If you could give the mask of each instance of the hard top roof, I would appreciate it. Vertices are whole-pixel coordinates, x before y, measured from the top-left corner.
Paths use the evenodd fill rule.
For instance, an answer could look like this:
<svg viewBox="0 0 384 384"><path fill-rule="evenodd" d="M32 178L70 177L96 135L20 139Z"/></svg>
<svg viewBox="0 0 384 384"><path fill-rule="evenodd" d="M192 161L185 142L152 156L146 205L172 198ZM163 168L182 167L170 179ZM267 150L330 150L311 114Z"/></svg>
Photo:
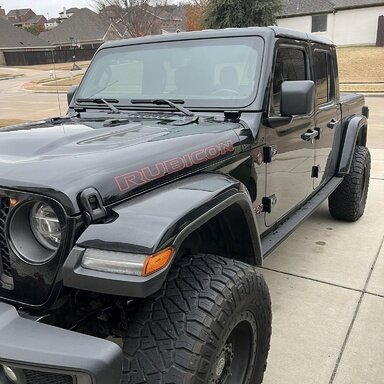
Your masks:
<svg viewBox="0 0 384 384"><path fill-rule="evenodd" d="M158 35L127 39L121 40L117 40L103 44L101 48L105 48L150 43L184 40L200 39L207 38L233 37L250 36L273 37L285 37L293 39L309 41L334 46L334 43L330 40L321 36L306 33L279 27L271 26L273 27L259 27L237 28L214 29L199 31L174 33L163 35Z"/></svg>

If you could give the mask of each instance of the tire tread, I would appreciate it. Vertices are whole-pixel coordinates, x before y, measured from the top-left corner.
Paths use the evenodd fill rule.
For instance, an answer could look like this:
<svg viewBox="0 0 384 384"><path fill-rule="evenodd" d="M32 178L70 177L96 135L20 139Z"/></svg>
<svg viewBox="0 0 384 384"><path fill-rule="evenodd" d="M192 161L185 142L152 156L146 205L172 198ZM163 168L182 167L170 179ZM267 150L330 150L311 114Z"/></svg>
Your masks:
<svg viewBox="0 0 384 384"><path fill-rule="evenodd" d="M127 338L123 348L124 358L123 378L122 383L138 384L142 383L153 384L165 383L186 384L206 384L206 377L208 373L211 359L226 321L234 312L244 296L254 295L253 301L260 312L262 341L260 354L267 358L271 333L271 305L268 289L263 278L252 266L236 261L212 255L186 256L176 262L170 271L166 282L160 290L150 297L140 302L138 311L129 324ZM260 383L263 376L262 371L259 376ZM265 370L264 360L262 370Z"/></svg>

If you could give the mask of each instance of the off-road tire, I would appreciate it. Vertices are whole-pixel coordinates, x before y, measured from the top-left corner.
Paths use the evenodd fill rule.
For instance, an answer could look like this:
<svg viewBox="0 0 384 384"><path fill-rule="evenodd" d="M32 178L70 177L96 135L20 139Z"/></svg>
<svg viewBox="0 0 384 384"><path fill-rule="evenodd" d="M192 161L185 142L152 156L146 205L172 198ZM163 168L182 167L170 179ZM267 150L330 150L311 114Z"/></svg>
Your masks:
<svg viewBox="0 0 384 384"><path fill-rule="evenodd" d="M240 262L211 255L184 256L173 266L162 289L147 299L141 300L134 316L130 321L123 346L124 360L122 383L139 384L143 383L152 384L197 384L220 383L221 376L217 380L217 364L221 357L232 353L233 359L227 360L235 363L236 353L242 349L240 345L254 342L254 348L248 348L251 363L243 370L249 373L240 381L227 376L226 384L258 384L262 382L268 353L271 333L271 305L268 289L262 276L251 266ZM237 337L234 343L234 350L227 346L226 341L233 329L244 327L252 331L250 337Z"/></svg>
<svg viewBox="0 0 384 384"><path fill-rule="evenodd" d="M369 184L371 161L370 153L367 147L360 146L356 146L354 152L350 172L344 179L334 192L329 196L329 210L332 217L347 221L356 221L363 215L366 203Z"/></svg>

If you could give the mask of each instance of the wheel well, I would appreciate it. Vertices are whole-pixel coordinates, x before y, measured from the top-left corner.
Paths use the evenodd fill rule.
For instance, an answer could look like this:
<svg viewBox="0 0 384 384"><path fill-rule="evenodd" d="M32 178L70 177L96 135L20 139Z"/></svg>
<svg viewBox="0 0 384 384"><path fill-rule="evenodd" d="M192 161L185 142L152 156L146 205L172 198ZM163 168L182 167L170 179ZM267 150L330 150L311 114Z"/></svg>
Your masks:
<svg viewBox="0 0 384 384"><path fill-rule="evenodd" d="M240 205L234 204L212 218L188 236L182 244L179 251L179 255L208 253L243 262L252 265L256 265L257 258L254 250L252 238L244 212Z"/></svg>

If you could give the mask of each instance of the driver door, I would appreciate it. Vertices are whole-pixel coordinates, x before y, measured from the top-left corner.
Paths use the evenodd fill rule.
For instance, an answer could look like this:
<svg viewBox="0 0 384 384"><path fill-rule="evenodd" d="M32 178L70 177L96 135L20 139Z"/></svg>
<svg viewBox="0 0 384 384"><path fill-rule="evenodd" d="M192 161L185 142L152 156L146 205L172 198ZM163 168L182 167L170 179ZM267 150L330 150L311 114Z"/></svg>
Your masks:
<svg viewBox="0 0 384 384"><path fill-rule="evenodd" d="M312 190L312 183L311 174L314 161L314 141L307 141L301 137L307 130L315 128L314 115L313 111L307 115L293 116L291 121L274 128L266 128L266 146L271 148L274 155L271 162L266 164L266 196L270 204L270 213L265 213L265 226L270 226L280 220L307 198ZM270 101L269 117L281 117L280 111L281 85L284 81L311 80L309 61L309 47L306 43L290 44L283 43L277 46L273 75L273 82Z"/></svg>

